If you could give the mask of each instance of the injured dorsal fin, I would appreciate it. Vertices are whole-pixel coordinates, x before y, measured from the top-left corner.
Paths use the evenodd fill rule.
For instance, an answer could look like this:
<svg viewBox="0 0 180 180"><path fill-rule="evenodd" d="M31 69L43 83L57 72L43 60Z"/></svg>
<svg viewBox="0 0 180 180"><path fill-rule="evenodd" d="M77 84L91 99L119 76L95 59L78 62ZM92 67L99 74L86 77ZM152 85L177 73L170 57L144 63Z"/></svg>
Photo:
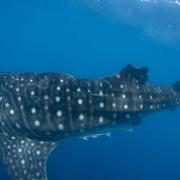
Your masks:
<svg viewBox="0 0 180 180"><path fill-rule="evenodd" d="M122 72L121 70L119 74L120 75L122 79L135 79L141 84L143 84L148 81L148 77L147 72L148 74L148 68L146 67L141 67L143 68L136 67L130 64L128 65L123 69L122 68Z"/></svg>
<svg viewBox="0 0 180 180"><path fill-rule="evenodd" d="M14 180L47 180L46 167L46 162L51 152L53 151L57 144L56 142L44 141L40 141L29 139L28 138L15 135L10 135L6 133L2 134L0 134L0 153L1 159L6 168L7 172L11 177Z"/></svg>
<svg viewBox="0 0 180 180"><path fill-rule="evenodd" d="M148 82L148 77L147 72L148 74L148 68L146 67L139 68L129 64L116 75L115 76L107 77L104 79L102 80L106 80L105 81L110 83L113 87L118 87L122 84L121 83L125 82L130 83L134 81L134 80L140 84L146 84L144 83Z"/></svg>

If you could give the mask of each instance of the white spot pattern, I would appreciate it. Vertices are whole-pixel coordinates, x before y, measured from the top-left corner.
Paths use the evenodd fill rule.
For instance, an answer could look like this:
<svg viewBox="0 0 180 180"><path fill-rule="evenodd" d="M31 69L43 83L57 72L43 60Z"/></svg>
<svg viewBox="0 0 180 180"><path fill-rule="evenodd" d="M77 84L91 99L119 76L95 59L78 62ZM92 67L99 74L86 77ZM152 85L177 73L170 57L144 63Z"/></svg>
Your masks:
<svg viewBox="0 0 180 180"><path fill-rule="evenodd" d="M78 131L82 133L86 132L87 127L90 129L97 128L119 124L124 121L132 123L134 120L134 116L137 117L142 116L144 111L150 111L167 107L172 107L179 104L179 98L177 93L173 89L169 90L165 90L159 87L155 88L148 84L142 86L140 80L133 79L132 82L121 81L123 76L118 75L114 77L96 81L90 80L77 80L69 76L53 74L52 77L48 74L40 75L39 74L23 75L24 76L14 74L13 76L9 76L5 75L3 86L11 95L6 97L0 96L0 102L3 106L8 117L10 117L10 121L0 122L2 126L10 125L14 122L15 127L14 131L22 132L23 125L29 131L25 132L31 137L36 138L56 138L69 136ZM28 142L28 148L26 139L19 141L19 144L10 144L2 139L2 143L6 148L8 156L12 154L11 149L16 148L16 153L20 154L24 152L24 148L27 147L26 151L28 159L24 157L20 158L19 163L22 167L26 167L33 159L32 154L42 158L43 152L39 145L45 145L35 141ZM36 179L42 176L42 172L37 171L32 178L30 174L31 179ZM11 134L10 139L15 142L18 138ZM22 173L28 175L29 173L29 169L23 169ZM39 161L39 167L43 167L45 169L43 164ZM13 159L9 158L9 163L13 163ZM14 175L20 179L17 171ZM2 135L8 137L7 132ZM12 168L17 169L13 165Z"/></svg>

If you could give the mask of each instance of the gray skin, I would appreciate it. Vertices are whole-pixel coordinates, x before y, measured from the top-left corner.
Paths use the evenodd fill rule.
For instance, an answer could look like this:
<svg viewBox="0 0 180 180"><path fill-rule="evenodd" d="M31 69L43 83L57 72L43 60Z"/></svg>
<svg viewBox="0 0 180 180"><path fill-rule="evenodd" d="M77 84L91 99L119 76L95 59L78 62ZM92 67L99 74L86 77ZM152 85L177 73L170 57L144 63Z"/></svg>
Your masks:
<svg viewBox="0 0 180 180"><path fill-rule="evenodd" d="M148 68L138 68L128 64L121 72L116 75L97 80L93 80L79 79L66 74L54 73L0 73L0 80L0 156L7 169L8 174L15 180L47 180L46 169L46 162L50 153L54 150L59 141L66 138L74 136L81 136L98 132L102 129L128 125L138 125L146 114L165 109L173 109L180 103L180 83L178 82L169 87L165 88L149 85L147 74Z"/></svg>

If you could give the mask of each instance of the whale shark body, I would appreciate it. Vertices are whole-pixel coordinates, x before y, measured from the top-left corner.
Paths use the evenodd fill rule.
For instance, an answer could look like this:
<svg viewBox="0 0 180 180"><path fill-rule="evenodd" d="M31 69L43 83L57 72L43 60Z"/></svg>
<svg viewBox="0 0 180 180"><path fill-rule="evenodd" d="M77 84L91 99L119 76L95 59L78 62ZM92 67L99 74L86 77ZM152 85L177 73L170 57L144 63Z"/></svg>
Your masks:
<svg viewBox="0 0 180 180"><path fill-rule="evenodd" d="M55 73L0 73L0 156L2 161L6 167L8 173L13 180L47 180L46 167L46 162L50 154L61 140L69 137L76 136L81 137L88 134L93 134L103 129L129 125L131 126L140 124L144 116L150 113L166 109L174 109L180 102L180 82L175 83L169 87L164 87L154 86L149 83L147 73L149 69L145 67L141 68L130 65L127 65L121 72L115 75L97 80L79 79L67 74Z"/></svg>

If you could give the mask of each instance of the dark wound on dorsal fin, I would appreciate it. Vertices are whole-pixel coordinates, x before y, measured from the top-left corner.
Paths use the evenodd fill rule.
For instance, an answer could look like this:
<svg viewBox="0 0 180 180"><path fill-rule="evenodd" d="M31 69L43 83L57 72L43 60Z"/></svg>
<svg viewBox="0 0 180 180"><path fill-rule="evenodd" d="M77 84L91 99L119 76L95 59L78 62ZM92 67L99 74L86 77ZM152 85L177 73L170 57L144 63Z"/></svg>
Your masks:
<svg viewBox="0 0 180 180"><path fill-rule="evenodd" d="M120 75L122 79L135 79L141 84L143 84L147 82L148 81L148 77L147 72L148 74L148 68L146 67L139 68L134 66L130 64L128 65L121 71L120 71L119 75Z"/></svg>
<svg viewBox="0 0 180 180"><path fill-rule="evenodd" d="M52 151L53 151L57 144L57 143L46 141L38 141L30 139L23 137L11 135L11 136L7 133L2 133L4 134L0 134L0 145L1 149L0 153L1 159L6 168L8 174L10 175L13 180L47 180L46 168L46 164L48 157Z"/></svg>

